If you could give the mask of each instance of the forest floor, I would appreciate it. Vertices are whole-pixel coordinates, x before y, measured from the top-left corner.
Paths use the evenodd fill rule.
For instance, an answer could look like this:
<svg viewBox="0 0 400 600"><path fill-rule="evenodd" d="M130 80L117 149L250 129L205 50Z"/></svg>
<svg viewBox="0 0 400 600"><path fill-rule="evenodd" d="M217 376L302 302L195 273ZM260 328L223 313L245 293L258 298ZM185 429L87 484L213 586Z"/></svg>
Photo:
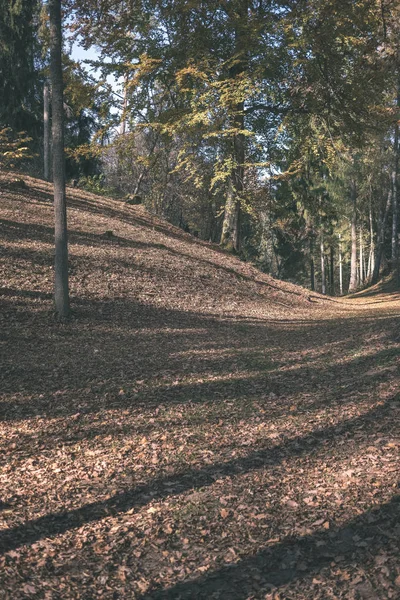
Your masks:
<svg viewBox="0 0 400 600"><path fill-rule="evenodd" d="M26 176L24 188L5 176L0 179L0 314L1 336L0 408L0 598L172 600L185 599L266 599L400 599L400 531L399 462L400 395L399 390L400 294L395 291L351 299L329 299L287 283L279 282L211 245L195 239L147 213L143 208L69 189L70 273L73 319L67 326L55 323L52 312L53 258L53 210L49 184Z"/></svg>

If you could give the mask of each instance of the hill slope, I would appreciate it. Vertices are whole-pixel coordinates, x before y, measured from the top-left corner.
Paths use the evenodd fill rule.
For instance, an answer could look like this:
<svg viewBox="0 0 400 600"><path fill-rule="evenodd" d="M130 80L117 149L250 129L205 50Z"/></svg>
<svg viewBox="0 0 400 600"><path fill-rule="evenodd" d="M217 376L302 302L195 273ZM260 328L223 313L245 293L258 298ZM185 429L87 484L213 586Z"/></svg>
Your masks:
<svg viewBox="0 0 400 600"><path fill-rule="evenodd" d="M71 271L70 275L71 295L78 300L84 298L102 301L121 299L174 309L192 310L217 314L241 314L263 316L286 314L284 309L297 310L311 305L308 291L293 285L278 281L219 249L216 245L203 242L151 215L142 207L130 206L120 201L105 198L73 189L68 189L68 215ZM45 182L25 177L26 189L10 189L3 185L1 200L2 210L1 223L4 252L12 259L12 266L7 264L9 286L31 292L52 293L53 215L51 186ZM25 268L30 275L29 281L24 281ZM315 294L313 299L324 301Z"/></svg>
<svg viewBox="0 0 400 600"><path fill-rule="evenodd" d="M254 599L398 598L400 586L399 504L398 500L399 462L399 296L332 301L259 273L256 269L148 215L145 210L70 189L71 290L75 317L69 325L58 325L52 317L52 209L49 184L26 177L27 188L12 189L5 179L0 182L1 276L0 456L0 597L60 599L96 598L137 600Z"/></svg>

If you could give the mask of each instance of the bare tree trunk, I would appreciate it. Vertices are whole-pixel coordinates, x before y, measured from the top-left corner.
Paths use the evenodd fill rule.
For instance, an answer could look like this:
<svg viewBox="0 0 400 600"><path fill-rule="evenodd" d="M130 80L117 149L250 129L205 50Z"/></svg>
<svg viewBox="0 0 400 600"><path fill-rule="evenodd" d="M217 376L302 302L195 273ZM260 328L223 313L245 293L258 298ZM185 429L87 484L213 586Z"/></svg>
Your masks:
<svg viewBox="0 0 400 600"><path fill-rule="evenodd" d="M62 50L61 5L61 0L49 0L50 52L50 68L52 91L52 143L53 165L54 197L55 227L55 307L56 317L61 320L68 319L70 311L69 302L67 224L65 186L64 130L63 97L63 82L61 54Z"/></svg>
<svg viewBox="0 0 400 600"><path fill-rule="evenodd" d="M356 228L357 224L357 194L356 185L353 180L351 189L352 203L351 235L351 259L350 274L349 293L356 291L357 287L357 232Z"/></svg>
<svg viewBox="0 0 400 600"><path fill-rule="evenodd" d="M322 228L321 227L320 238L320 248L321 270L321 290L322 294L326 294L326 280L325 259L324 237Z"/></svg>
<svg viewBox="0 0 400 600"><path fill-rule="evenodd" d="M237 195L238 190L231 180L228 185L228 192L225 207L221 238L220 244L229 251L239 251L240 247L240 238L239 234L240 220L240 199Z"/></svg>
<svg viewBox="0 0 400 600"><path fill-rule="evenodd" d="M315 274L314 253L314 242L313 235L311 235L310 240L310 280L311 290L315 292Z"/></svg>
<svg viewBox="0 0 400 600"><path fill-rule="evenodd" d="M244 107L244 101L239 101L233 107L231 123L236 131L234 136L232 154L234 165L230 176L221 237L221 245L229 250L240 251L241 241L241 201L243 189L245 153L245 137L241 132L245 130ZM248 12L249 8L247 0L243 0L233 9L232 16L235 20L235 52L238 58L235 63L229 70L230 77L233 81L245 71L246 51L248 40Z"/></svg>
<svg viewBox="0 0 400 600"><path fill-rule="evenodd" d="M46 181L50 181L50 94L49 83L47 78L44 83L43 94L43 104L44 110L43 114L44 130L43 129L44 137L43 141L44 149L44 177Z"/></svg>
<svg viewBox="0 0 400 600"><path fill-rule="evenodd" d="M339 240L338 251L339 257L338 255L339 261L339 288L340 294L342 297L343 293L343 270L342 253L341 240L341 236L339 233Z"/></svg>
<svg viewBox="0 0 400 600"><path fill-rule="evenodd" d="M364 253L363 242L362 227L360 224L359 233L359 282L361 286L364 284L365 277L364 276Z"/></svg>
<svg viewBox="0 0 400 600"><path fill-rule="evenodd" d="M377 239L375 260L373 273L372 278L372 284L378 283L379 278L380 268L382 260L383 250L385 235L386 226L392 198L393 190L391 186L388 193L385 209L381 215L378 231Z"/></svg>
<svg viewBox="0 0 400 600"><path fill-rule="evenodd" d="M392 178L393 193L392 202L392 217L393 215L392 225L391 254L392 268L393 271L396 267L398 255L398 187L397 183L398 175L398 166L397 164L394 170L393 169ZM398 163L398 157L395 162Z"/></svg>
<svg viewBox="0 0 400 600"><path fill-rule="evenodd" d="M334 279L335 281L334 274L334 249L332 245L330 247L330 293L332 296L335 295L335 284Z"/></svg>
<svg viewBox="0 0 400 600"><path fill-rule="evenodd" d="M367 277L368 282L370 282L374 271L375 257L374 233L373 223L372 204L372 198L370 197L369 219L370 231L370 246L368 262Z"/></svg>
<svg viewBox="0 0 400 600"><path fill-rule="evenodd" d="M147 171L147 169L143 169L139 176L134 189L133 196L137 196L139 193L142 182Z"/></svg>
<svg viewBox="0 0 400 600"><path fill-rule="evenodd" d="M126 127L127 105L127 91L128 87L127 85L128 81L128 77L126 73L124 76L124 82L123 103L122 111L121 124L121 135L125 135L126 131Z"/></svg>
<svg viewBox="0 0 400 600"><path fill-rule="evenodd" d="M133 193L134 197L138 195L140 191L141 185L145 176L148 172L149 170L149 166L144 166L137 180ZM150 159L152 156L156 148L159 139L159 135L157 135L154 140L151 147L147 158Z"/></svg>
<svg viewBox="0 0 400 600"><path fill-rule="evenodd" d="M223 221L221 239L221 245L230 251L234 251L239 252L241 243L240 236L241 208L241 198L243 190L245 150L245 140L243 134L237 133L233 143L233 156L235 164L228 183L228 190ZM244 104L241 103L236 106L236 114L234 118L234 127L240 131L244 129Z"/></svg>
<svg viewBox="0 0 400 600"><path fill-rule="evenodd" d="M399 122L397 121L395 126L394 139L394 149L395 161L392 176L393 195L392 202L392 213L393 217L392 226L392 235L391 246L392 270L398 270L398 214L399 192L398 177L399 179L399 161L400 157L399 140ZM400 108L400 75L398 74L399 82L398 80L397 99L397 107ZM398 55L397 59L398 65L398 69L400 69L400 58Z"/></svg>

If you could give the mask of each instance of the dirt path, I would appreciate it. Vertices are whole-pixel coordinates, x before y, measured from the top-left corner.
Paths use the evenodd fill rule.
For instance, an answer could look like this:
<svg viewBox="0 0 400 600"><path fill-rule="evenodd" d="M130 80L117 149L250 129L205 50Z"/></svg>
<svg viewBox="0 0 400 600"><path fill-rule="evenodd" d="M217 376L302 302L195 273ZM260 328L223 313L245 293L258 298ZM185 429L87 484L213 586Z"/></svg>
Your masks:
<svg viewBox="0 0 400 600"><path fill-rule="evenodd" d="M399 402L400 295L393 294L333 302L272 279L207 245L195 242L142 212L118 215L116 202L77 196L70 210L74 320L67 326L58 326L51 319L51 212L45 183L28 180L29 190L11 194L5 187L1 212L2 242L0 456L0 598L248 599L383 599L400 597ZM105 229L113 231L113 240L101 236Z"/></svg>

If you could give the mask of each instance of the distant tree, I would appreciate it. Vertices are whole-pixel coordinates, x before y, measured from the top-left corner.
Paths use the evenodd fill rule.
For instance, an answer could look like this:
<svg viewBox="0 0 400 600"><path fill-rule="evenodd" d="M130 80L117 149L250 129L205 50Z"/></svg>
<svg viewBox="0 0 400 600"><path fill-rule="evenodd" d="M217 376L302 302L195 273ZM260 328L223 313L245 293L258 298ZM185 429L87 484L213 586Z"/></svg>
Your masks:
<svg viewBox="0 0 400 600"><path fill-rule="evenodd" d="M114 0L70 0L72 28L86 47L96 45L104 76L112 73L125 81L115 114L122 116L126 135L122 141L114 132L114 148L107 155L109 175L127 192L144 197L144 203L166 218L209 239L219 239L221 244L276 275L328 291L333 294L336 273L340 276L335 289L357 289L384 265L397 260L399 149L399 84L398 3L366 0L339 3L335 0L270 0L194 1L137 0L127 3ZM373 148L377 150L379 168L374 166Z"/></svg>

